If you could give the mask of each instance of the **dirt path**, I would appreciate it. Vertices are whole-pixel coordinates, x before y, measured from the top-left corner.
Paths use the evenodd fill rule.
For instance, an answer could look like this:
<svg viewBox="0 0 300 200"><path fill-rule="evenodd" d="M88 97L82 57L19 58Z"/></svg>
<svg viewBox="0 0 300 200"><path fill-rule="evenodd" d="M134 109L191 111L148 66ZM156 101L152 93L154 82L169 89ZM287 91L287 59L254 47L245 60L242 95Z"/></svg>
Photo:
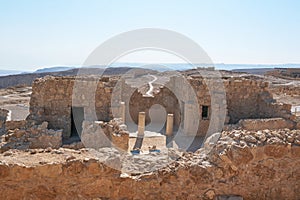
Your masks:
<svg viewBox="0 0 300 200"><path fill-rule="evenodd" d="M16 87L12 87L4 89L0 89L0 107L6 109L10 111L10 117L9 115L10 120L22 120L26 118L28 116L29 112L29 103L32 90L31 87L25 87L20 86Z"/></svg>
<svg viewBox="0 0 300 200"><path fill-rule="evenodd" d="M149 89L146 93L147 96L153 96L153 88L154 90L153 84L158 78L157 77L153 75L148 75L154 78L153 79L153 80L149 82L148 81L149 87Z"/></svg>

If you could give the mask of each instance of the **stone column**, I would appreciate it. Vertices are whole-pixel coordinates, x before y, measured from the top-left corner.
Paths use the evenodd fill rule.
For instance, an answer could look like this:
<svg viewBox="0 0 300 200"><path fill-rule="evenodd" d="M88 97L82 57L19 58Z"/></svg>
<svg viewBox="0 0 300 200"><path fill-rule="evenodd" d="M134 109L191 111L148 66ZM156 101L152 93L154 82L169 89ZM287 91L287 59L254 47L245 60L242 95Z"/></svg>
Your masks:
<svg viewBox="0 0 300 200"><path fill-rule="evenodd" d="M168 136L172 136L173 134L173 128L174 118L173 114L168 114L167 116L166 131L166 135Z"/></svg>
<svg viewBox="0 0 300 200"><path fill-rule="evenodd" d="M138 121L138 136L142 136L144 135L145 127L145 112L139 112Z"/></svg>
<svg viewBox="0 0 300 200"><path fill-rule="evenodd" d="M184 106L185 106L184 111L184 130L185 134L188 134L189 133L192 126L191 123L192 125L192 115L191 117L193 110L193 108L191 103L190 102L186 102Z"/></svg>
<svg viewBox="0 0 300 200"><path fill-rule="evenodd" d="M125 125L125 102L121 102L120 104L121 110L121 115L122 121Z"/></svg>
<svg viewBox="0 0 300 200"><path fill-rule="evenodd" d="M172 148L173 146L173 128L174 118L173 114L169 114L167 115L166 130L166 145L168 148Z"/></svg>
<svg viewBox="0 0 300 200"><path fill-rule="evenodd" d="M143 142L144 137L145 125L145 112L139 112L138 121L138 132L136 141L134 146L133 149L141 149Z"/></svg>

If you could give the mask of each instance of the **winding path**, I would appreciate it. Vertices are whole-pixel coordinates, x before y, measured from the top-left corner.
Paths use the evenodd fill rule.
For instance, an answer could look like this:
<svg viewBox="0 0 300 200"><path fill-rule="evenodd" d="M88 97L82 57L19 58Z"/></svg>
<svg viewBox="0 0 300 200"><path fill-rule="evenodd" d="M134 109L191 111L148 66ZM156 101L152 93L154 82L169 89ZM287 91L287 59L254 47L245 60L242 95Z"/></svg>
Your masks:
<svg viewBox="0 0 300 200"><path fill-rule="evenodd" d="M154 90L153 84L157 79L157 77L153 75L148 75L153 77L153 80L149 82L148 81L149 87L149 89L146 93L147 96L149 96L153 97L153 88Z"/></svg>

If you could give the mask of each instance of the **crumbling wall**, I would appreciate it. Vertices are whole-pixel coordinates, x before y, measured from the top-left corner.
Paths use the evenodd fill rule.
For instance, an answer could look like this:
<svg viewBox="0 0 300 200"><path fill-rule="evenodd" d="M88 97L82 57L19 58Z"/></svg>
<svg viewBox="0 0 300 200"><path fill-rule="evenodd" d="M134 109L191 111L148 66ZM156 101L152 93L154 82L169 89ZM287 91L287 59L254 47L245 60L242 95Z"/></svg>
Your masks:
<svg viewBox="0 0 300 200"><path fill-rule="evenodd" d="M241 119L249 119L272 118L282 118L292 120L293 118L291 112L291 105L287 104L279 103L274 100L272 94L269 90L269 86L268 82L258 81L249 79L245 79L229 79L224 81L225 86L226 90L227 100L228 114L230 118L230 123L237 123Z"/></svg>
<svg viewBox="0 0 300 200"><path fill-rule="evenodd" d="M243 129L250 130L258 131L259 130L271 129L275 130L278 129L282 129L286 128L291 129L295 129L296 127L296 123L290 120L285 119L281 118L268 118L266 119L249 119L241 120L240 119L239 124Z"/></svg>
<svg viewBox="0 0 300 200"><path fill-rule="evenodd" d="M19 149L23 150L28 149L47 148L49 147L53 148L57 148L61 147L62 143L62 130L57 130L47 129L48 123L44 122L40 125L35 125L29 128L23 129L19 129L9 130L6 134L2 136L0 146L0 152L2 152L6 151L10 149Z"/></svg>
<svg viewBox="0 0 300 200"><path fill-rule="evenodd" d="M0 109L0 136L4 134L6 129L5 128L6 121L9 111L5 109Z"/></svg>
<svg viewBox="0 0 300 200"><path fill-rule="evenodd" d="M110 110L112 89L116 82L107 78L90 78L76 79L73 77L48 77L44 79L37 79L33 84L33 90L30 102L30 114L27 119L36 121L40 124L43 120L49 122L49 128L56 129L63 129L63 137L69 137L71 133L71 107L80 107L84 108L84 118L88 120L95 113L98 118L93 120L109 121L111 118L111 112ZM80 92L80 96L73 97L73 88L76 80L76 90ZM97 87L95 93L89 90L91 85L95 84L95 81L99 81L96 84ZM95 101L91 101L92 97Z"/></svg>
<svg viewBox="0 0 300 200"><path fill-rule="evenodd" d="M270 90L273 94L282 95L282 94L294 96L292 95L300 95L300 88L299 86L291 85L271 85L270 88Z"/></svg>
<svg viewBox="0 0 300 200"><path fill-rule="evenodd" d="M5 125L6 133L9 130L19 129L23 129L26 128L27 124L28 124L26 120L20 120L18 121L6 121Z"/></svg>
<svg viewBox="0 0 300 200"><path fill-rule="evenodd" d="M210 127L211 133L219 131L224 123L236 123L242 119L253 119L278 117L293 120L290 109L290 105L277 103L273 98L268 89L268 83L260 81L242 78L219 79L224 83L213 82L210 92L206 81L202 77L193 75L188 77L176 76L172 76L167 84L163 87L152 97L144 97L138 92L133 91L137 89L126 84L124 80L120 80L122 87L115 87L119 80L117 77L84 77L75 79L75 77L50 77L36 80L33 85L33 90L30 105L30 114L27 120L34 120L38 122L49 121L49 128L56 129L63 129L64 133L64 137L70 137L71 131L71 107L80 107L84 109L84 119L90 121L108 121L117 116L113 116L113 109L117 109L120 105L120 101L126 101L126 117L131 116L136 123L138 112L143 111L147 113L152 104L159 104L165 107L166 111L174 114L175 125L178 126L181 122L183 125L199 123L198 130L197 135L205 135ZM208 118L202 118L202 106L208 106ZM187 81L196 95L196 100L192 97L188 87L185 87ZM80 91L80 95L74 95L77 97L72 99L73 92L73 87ZM191 112L187 110L190 109L194 111L198 109L197 115L187 117ZM91 91L91 86L97 81L95 91ZM112 99L112 93L118 96L116 99ZM191 108L187 107L194 104L199 105ZM147 117L145 122L149 122L149 117ZM215 123L210 123L213 117ZM211 98L212 93L216 98ZM222 96L223 91L226 97ZM193 130L197 129L195 126Z"/></svg>
<svg viewBox="0 0 300 200"><path fill-rule="evenodd" d="M230 79L224 81L226 89L227 100L228 114L230 118L230 123L237 123L241 119L256 118L260 118L259 109L259 94L267 90L266 89L267 85L259 81L243 79Z"/></svg>
<svg viewBox="0 0 300 200"><path fill-rule="evenodd" d="M286 119L292 120L291 109L291 105L278 103L274 100L272 95L269 90L267 82L242 78L222 78L223 84L218 84L217 80L203 79L203 77L194 75L187 78L194 90L196 94L199 106L199 112L201 117L202 110L202 106L205 105L209 107L209 116L213 112L212 107L226 110L225 115L227 115L224 121L227 124L234 124L243 119L252 119L269 118L280 117ZM198 135L205 135L210 125L211 115L208 120L200 117L199 130ZM184 92L183 84L175 78L173 84L180 88ZM225 99L220 99L223 93L225 94ZM212 95L217 96L212 103ZM214 118L222 118L222 116L215 115ZM210 85L209 81L216 81ZM216 109L216 113L223 113Z"/></svg>
<svg viewBox="0 0 300 200"><path fill-rule="evenodd" d="M111 147L113 146L123 150L127 152L128 150L129 137L129 133L126 129L126 126L122 124L121 120L117 119L114 119L109 122L97 121L84 121L83 124L83 130L81 136L81 140L83 144L84 144L86 148L92 148L97 149L105 147Z"/></svg>
<svg viewBox="0 0 300 200"><path fill-rule="evenodd" d="M226 116L225 123L233 124L237 123L240 119L250 119L271 118L280 117L285 119L292 120L291 109L291 105L287 104L277 103L274 99L268 88L268 83L260 81L243 78L233 78L225 79L224 77L223 81L226 97L226 99L222 99L218 101L216 106L221 108L226 109ZM194 78L189 80L189 81L196 92L198 100L199 106L199 112L202 113L201 109L202 105L208 105L210 108L209 112L211 112L212 103L211 98L211 93L223 93L222 88L216 84L215 85L219 87L212 87L213 91L209 91L207 85L202 77L192 77ZM199 129L202 129L205 134L209 125L209 120L200 119L200 125Z"/></svg>
<svg viewBox="0 0 300 200"><path fill-rule="evenodd" d="M0 199L20 199L24 198L39 199L124 199L213 199L218 196L231 195L240 196L247 200L266 199L299 199L300 177L300 130L275 130L253 131L237 130L223 133L217 144L200 150L195 153L185 153L180 159L157 171L145 174L123 174L118 169L121 163L121 158L119 154L109 148L100 152L101 156L97 157L91 152L84 149L75 151L61 149L48 152L43 152L32 155L26 152L10 152L10 154L0 154ZM108 167L107 163L115 164L114 168ZM137 161L142 162L142 158Z"/></svg>
<svg viewBox="0 0 300 200"><path fill-rule="evenodd" d="M287 119L293 119L293 117L291 113L291 109L292 105L288 104L273 102L271 103L267 101L262 100L261 104L259 105L260 115L261 118L265 118L280 117Z"/></svg>

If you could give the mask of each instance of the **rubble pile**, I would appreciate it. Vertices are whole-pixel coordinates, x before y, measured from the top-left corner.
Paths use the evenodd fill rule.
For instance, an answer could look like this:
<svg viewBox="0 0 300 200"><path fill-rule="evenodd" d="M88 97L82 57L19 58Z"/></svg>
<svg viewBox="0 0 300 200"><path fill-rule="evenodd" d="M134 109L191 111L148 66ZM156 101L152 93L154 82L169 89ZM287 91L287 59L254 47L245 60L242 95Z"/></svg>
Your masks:
<svg viewBox="0 0 300 200"><path fill-rule="evenodd" d="M81 136L81 140L85 147L97 149L105 147L109 147L113 146L123 150L126 151L128 150L129 134L130 133L126 130L127 128L118 117L114 119L109 121L110 122L96 121L84 121L83 124L83 130Z"/></svg>
<svg viewBox="0 0 300 200"><path fill-rule="evenodd" d="M57 148L61 147L62 143L62 130L57 130L47 129L48 123L44 122L40 125L35 125L29 128L24 129L20 129L8 130L7 134L1 136L0 151L1 152L8 151L6 150L13 149L18 149L23 150L27 149L46 148L50 147L53 148Z"/></svg>

